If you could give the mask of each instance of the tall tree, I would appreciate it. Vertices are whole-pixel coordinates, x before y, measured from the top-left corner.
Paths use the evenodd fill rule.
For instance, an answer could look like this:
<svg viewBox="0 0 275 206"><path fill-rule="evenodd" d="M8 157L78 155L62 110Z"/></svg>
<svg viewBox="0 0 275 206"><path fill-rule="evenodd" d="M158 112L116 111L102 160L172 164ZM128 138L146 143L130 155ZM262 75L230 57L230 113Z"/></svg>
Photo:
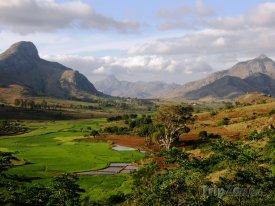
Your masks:
<svg viewBox="0 0 275 206"><path fill-rule="evenodd" d="M170 151L179 137L181 133L188 133L190 130L187 126L188 123L191 123L195 120L192 116L193 109L191 106L177 105L163 105L165 106L161 106L154 118L155 123L159 124L163 126L163 130L160 131L157 137L157 140L160 145L166 148L167 151Z"/></svg>

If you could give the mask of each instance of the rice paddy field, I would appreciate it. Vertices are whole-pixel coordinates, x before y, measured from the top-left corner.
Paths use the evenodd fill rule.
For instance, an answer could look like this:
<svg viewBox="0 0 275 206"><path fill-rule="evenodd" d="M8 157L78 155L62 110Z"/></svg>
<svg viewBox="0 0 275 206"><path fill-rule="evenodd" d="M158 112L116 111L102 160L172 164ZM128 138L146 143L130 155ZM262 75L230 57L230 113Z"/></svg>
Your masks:
<svg viewBox="0 0 275 206"><path fill-rule="evenodd" d="M112 144L104 142L96 142L74 141L83 137L92 129L99 129L99 125L105 122L105 119L93 119L91 120L50 121L23 121L22 124L30 128L30 131L24 134L12 136L0 136L0 151L9 151L14 152L19 161L14 164L19 165L9 170L9 174L14 174L23 175L29 177L38 177L33 181L41 183L47 182L50 177L63 173L73 173L101 169L106 167L112 162L131 162L142 159L145 155L137 151L118 151L112 150ZM118 175L98 176L81 176L79 180L80 186L87 191L82 196L89 196L96 201L118 192L122 192L126 193L130 191L131 181L130 175L124 174L116 174Z"/></svg>

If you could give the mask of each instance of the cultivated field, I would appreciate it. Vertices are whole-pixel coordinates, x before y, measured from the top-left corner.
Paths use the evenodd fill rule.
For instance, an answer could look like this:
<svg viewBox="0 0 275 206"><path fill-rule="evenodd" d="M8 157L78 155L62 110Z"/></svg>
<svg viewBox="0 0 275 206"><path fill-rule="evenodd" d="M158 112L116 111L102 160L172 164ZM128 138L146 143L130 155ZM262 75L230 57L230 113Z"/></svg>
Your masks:
<svg viewBox="0 0 275 206"><path fill-rule="evenodd" d="M14 167L7 172L11 174L23 175L29 177L35 177L35 181L40 183L47 182L50 177L63 173L70 173L100 169L105 168L110 162L131 162L142 159L145 156L141 153L136 151L113 151L110 143L105 142L99 143L84 142L74 141L77 139L81 139L85 134L89 134L88 126L92 129L98 129L98 125L105 122L105 119L94 119L90 120L53 121L24 121L20 123L32 129L27 133L15 136L0 136L0 151L8 151L15 152L20 161L14 163L20 166ZM95 200L108 197L108 195L115 194L120 191L125 192L130 191L130 184L131 180L129 175L118 174L120 175L100 176L81 176L79 180L79 185L86 190L84 196L89 195Z"/></svg>

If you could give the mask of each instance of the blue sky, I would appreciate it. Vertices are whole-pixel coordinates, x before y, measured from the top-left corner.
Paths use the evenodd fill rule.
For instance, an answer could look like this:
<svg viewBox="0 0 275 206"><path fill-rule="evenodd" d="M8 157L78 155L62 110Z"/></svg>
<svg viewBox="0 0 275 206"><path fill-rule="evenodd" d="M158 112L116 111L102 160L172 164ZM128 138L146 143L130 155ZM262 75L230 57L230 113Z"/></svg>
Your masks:
<svg viewBox="0 0 275 206"><path fill-rule="evenodd" d="M92 81L96 81L110 75L115 75L118 79L133 81L161 81L182 83L202 78L213 72L228 68L237 62L255 57L265 52L271 58L275 57L275 48L272 44L275 34L275 1L255 0L233 0L229 1L211 0L142 0L136 1L118 0L112 1L108 0L14 0L0 1L0 52L4 51L13 43L23 40L34 42L39 50L41 57L62 63L85 74Z"/></svg>

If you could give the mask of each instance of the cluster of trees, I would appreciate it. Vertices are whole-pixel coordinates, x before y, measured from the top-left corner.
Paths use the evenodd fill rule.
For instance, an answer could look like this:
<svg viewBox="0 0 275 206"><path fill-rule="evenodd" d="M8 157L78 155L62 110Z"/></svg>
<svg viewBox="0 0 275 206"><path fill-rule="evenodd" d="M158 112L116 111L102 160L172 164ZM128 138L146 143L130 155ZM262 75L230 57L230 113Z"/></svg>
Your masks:
<svg viewBox="0 0 275 206"><path fill-rule="evenodd" d="M107 133L119 135L122 135L129 134L130 129L127 127L126 127L111 126L104 128L104 129L103 131Z"/></svg>
<svg viewBox="0 0 275 206"><path fill-rule="evenodd" d="M274 186L275 178L271 167L274 163L275 136L273 135L264 149L264 153L240 141L236 142L229 141L222 138L212 141L208 144L213 152L208 158L197 158L190 156L190 154L175 148L164 154L168 163L175 163L176 166L166 169L161 168L154 162L140 169L134 176L133 195L131 198L134 205L160 205L172 205L244 205L248 206L253 205L270 205L274 204L275 194ZM204 194L202 189L206 187L211 188L221 188L225 191L229 188L236 188L234 196L228 196L225 192L221 195L217 195L217 191L212 190L212 194ZM219 171L226 171L218 181L214 183L209 180L209 175ZM240 193L241 189L245 193Z"/></svg>
<svg viewBox="0 0 275 206"><path fill-rule="evenodd" d="M142 115L142 117L132 120L132 119L126 119L125 122L130 127L124 127L112 126L104 128L104 132L118 134L126 134L132 131L136 132L139 136L146 137L146 141L150 144L154 140L168 151L176 144L179 139L180 135L184 133L188 133L191 129L186 125L193 122L194 118L192 115L193 109L191 106L179 105L174 105L170 106L164 105L159 108L153 119L150 115ZM123 116L117 116L108 120L111 121L122 120ZM128 118L129 115L123 117Z"/></svg>
<svg viewBox="0 0 275 206"><path fill-rule="evenodd" d="M25 177L12 175L8 175L5 171L9 170L13 166L12 161L17 160L12 153L6 152L0 152L0 205L27 205L31 206L36 205L36 206L53 205L76 206L81 205L80 194L85 191L80 188L77 182L77 176L70 174L63 174L59 176L53 178L51 182L46 185L36 184L32 184L31 181L32 179Z"/></svg>
<svg viewBox="0 0 275 206"><path fill-rule="evenodd" d="M152 124L152 119L150 115L142 115L142 117L135 120L125 122L125 123L130 125L128 126L133 129L133 128L138 127L142 127L144 125Z"/></svg>
<svg viewBox="0 0 275 206"><path fill-rule="evenodd" d="M138 115L136 114L127 114L123 115L120 115L114 116L107 118L108 123L109 122L116 121L125 120L134 119L138 117Z"/></svg>
<svg viewBox="0 0 275 206"><path fill-rule="evenodd" d="M270 125L270 128L259 132L256 130L252 131L251 133L247 135L247 139L250 140L259 140L265 138L263 137L267 137L271 138L273 135L275 138L275 130L273 126L274 125Z"/></svg>
<svg viewBox="0 0 275 206"><path fill-rule="evenodd" d="M49 107L47 101L43 100L41 103L37 103L31 99L15 99L14 104L15 106L24 108L35 109L48 109Z"/></svg>
<svg viewBox="0 0 275 206"><path fill-rule="evenodd" d="M0 135L4 135L15 134L24 132L28 131L28 128L27 128L23 126L18 122L3 120L5 121L0 121Z"/></svg>

